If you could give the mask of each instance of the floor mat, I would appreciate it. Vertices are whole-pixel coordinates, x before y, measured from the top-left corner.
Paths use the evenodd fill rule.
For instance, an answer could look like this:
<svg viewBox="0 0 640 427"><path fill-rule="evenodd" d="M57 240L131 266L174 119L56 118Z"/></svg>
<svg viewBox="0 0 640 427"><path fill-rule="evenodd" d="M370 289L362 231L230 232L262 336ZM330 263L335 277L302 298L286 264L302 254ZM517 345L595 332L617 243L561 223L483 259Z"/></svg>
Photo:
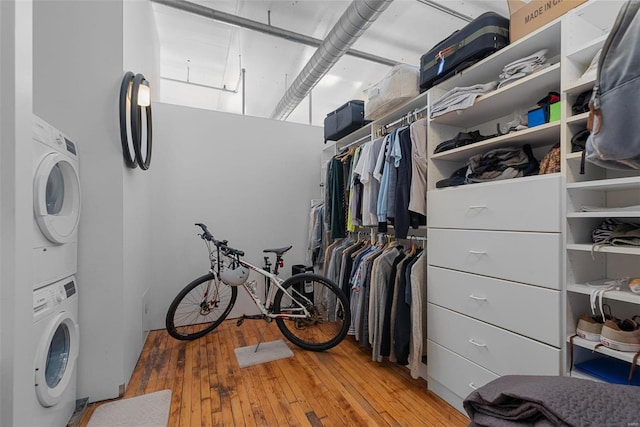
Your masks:
<svg viewBox="0 0 640 427"><path fill-rule="evenodd" d="M171 402L171 390L163 390L153 393L147 394L103 404L96 409L88 422L87 427L166 427L168 422Z"/></svg>
<svg viewBox="0 0 640 427"><path fill-rule="evenodd" d="M255 350L257 345L253 345L234 349L240 369L241 368L245 367L294 356L292 352L282 339L276 341L261 343L257 352Z"/></svg>

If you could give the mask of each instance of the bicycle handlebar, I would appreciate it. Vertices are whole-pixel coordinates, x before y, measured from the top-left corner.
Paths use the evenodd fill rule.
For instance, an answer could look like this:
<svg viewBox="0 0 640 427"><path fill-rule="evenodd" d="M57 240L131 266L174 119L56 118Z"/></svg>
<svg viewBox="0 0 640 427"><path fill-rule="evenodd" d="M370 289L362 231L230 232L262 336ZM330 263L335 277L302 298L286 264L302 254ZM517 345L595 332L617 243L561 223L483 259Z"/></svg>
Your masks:
<svg viewBox="0 0 640 427"><path fill-rule="evenodd" d="M195 223L195 225L201 228L203 232L201 235L202 238L213 243L217 247L227 256L235 256L233 255L241 256L245 255L243 251L232 248L227 245L228 241L226 240L221 241L215 240L214 236L210 233L206 225L202 223Z"/></svg>

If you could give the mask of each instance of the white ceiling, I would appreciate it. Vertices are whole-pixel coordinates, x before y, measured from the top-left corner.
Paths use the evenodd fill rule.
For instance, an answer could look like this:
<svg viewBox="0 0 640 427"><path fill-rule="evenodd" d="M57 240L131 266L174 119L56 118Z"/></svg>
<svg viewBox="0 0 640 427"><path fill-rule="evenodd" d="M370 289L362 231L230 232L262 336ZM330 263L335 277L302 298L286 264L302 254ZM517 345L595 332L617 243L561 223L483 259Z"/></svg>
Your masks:
<svg viewBox="0 0 640 427"><path fill-rule="evenodd" d="M161 80L160 101L235 113L242 113L242 92L240 82L240 68L246 68L246 114L268 118L289 84L293 81L314 52L315 48L216 21L159 4L152 3L161 46L161 77L179 80L197 84L178 83L165 79ZM416 0L395 0L351 47L358 50L417 66L421 56L437 43L465 25L465 21L437 10ZM269 11L271 25L323 40L351 2L339 0L197 0L193 2L207 7L267 24ZM382 79L391 67L349 56L343 56L312 91L312 125L322 125L325 115L351 99L364 99L363 90ZM508 9L506 0L487 0L457 1L439 1L439 3L473 18L489 10L508 16ZM309 123L309 102L307 97L291 114L287 120L302 123ZM197 85L224 87L230 90L240 89L235 93L205 88Z"/></svg>

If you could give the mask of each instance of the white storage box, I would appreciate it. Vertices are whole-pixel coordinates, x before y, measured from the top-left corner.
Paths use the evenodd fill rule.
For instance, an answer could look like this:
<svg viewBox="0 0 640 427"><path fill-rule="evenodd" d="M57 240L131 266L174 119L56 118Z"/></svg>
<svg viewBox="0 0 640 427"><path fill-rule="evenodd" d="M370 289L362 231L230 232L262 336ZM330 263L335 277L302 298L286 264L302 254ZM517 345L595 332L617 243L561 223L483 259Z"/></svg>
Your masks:
<svg viewBox="0 0 640 427"><path fill-rule="evenodd" d="M365 96L365 102L364 107L366 120L375 120L383 116L397 106L406 101L415 97L419 94L419 68L406 64L400 64L393 67L389 73L378 83L363 91Z"/></svg>

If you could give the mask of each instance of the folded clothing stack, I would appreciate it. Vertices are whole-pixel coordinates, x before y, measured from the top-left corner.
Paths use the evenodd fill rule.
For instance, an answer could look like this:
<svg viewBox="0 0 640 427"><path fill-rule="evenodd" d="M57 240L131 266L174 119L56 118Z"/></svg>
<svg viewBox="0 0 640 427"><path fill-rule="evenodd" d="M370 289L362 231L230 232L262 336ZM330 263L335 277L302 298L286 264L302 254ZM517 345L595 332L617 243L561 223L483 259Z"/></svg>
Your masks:
<svg viewBox="0 0 640 427"><path fill-rule="evenodd" d="M498 82L495 81L484 84L478 84L467 87L456 87L446 92L444 95L434 102L431 108L431 117L433 118L444 114L451 111L467 109L473 106L476 98L480 96L496 89Z"/></svg>
<svg viewBox="0 0 640 427"><path fill-rule="evenodd" d="M455 171L451 177L437 182L435 187L440 188L459 185L493 181L532 175L538 174L539 168L539 163L534 156L530 145L526 144L522 148L516 147L499 148L491 150L486 153L477 155L471 157L467 165Z"/></svg>
<svg viewBox="0 0 640 427"><path fill-rule="evenodd" d="M500 88L514 81L522 78L538 70L549 66L546 62L546 55L547 51L546 49L542 49L529 56L518 59L504 66L503 71L499 76L500 77L500 81L497 87Z"/></svg>
<svg viewBox="0 0 640 427"><path fill-rule="evenodd" d="M626 223L610 218L605 220L593 230L592 234L593 246L593 250L597 250L601 246L607 245L618 246L623 246L640 247L640 224Z"/></svg>

